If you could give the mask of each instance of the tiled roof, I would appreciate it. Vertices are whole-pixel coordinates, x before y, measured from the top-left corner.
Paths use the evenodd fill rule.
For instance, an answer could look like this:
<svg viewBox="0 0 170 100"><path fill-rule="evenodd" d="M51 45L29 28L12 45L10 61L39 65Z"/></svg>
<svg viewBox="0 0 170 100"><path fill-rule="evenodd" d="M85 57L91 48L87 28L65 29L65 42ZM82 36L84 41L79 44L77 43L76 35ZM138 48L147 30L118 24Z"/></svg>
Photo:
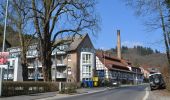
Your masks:
<svg viewBox="0 0 170 100"><path fill-rule="evenodd" d="M104 53L105 52L100 51L102 52L98 51L100 52L96 52L96 56L98 56L98 57L103 64L109 69L111 70L115 68L118 69L128 70L130 69L126 66L128 65L124 63L126 62L122 63L122 60L118 58L114 57Z"/></svg>
<svg viewBox="0 0 170 100"><path fill-rule="evenodd" d="M86 35L78 36L73 37L75 38L70 37L66 37L62 39L58 39L55 43L59 43L61 41L65 41L65 44L69 44L69 47L67 51L72 51L77 49L80 44L83 40L88 34L84 34ZM64 44L64 43L63 42L63 44Z"/></svg>

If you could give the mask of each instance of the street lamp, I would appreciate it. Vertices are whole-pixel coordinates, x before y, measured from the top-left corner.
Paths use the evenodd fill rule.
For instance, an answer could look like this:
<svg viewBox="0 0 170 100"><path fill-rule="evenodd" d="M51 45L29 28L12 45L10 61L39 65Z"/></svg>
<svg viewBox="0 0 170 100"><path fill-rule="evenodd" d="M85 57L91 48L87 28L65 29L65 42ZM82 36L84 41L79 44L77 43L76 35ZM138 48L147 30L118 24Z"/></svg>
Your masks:
<svg viewBox="0 0 170 100"><path fill-rule="evenodd" d="M35 81L39 80L38 79L38 56L35 61L36 62L35 69Z"/></svg>

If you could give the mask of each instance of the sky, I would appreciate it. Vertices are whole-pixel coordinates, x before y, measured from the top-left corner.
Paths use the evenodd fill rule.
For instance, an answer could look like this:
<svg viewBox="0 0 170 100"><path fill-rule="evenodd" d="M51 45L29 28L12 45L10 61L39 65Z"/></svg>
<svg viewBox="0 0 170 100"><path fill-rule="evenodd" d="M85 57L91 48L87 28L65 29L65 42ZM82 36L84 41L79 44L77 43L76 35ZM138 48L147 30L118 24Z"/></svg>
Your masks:
<svg viewBox="0 0 170 100"><path fill-rule="evenodd" d="M99 13L100 17L101 17L101 21L100 25L101 29L97 34L97 37L90 35L90 36L95 47L96 48L107 49L116 47L117 39L117 30L120 30L121 36L121 45L126 45L124 46L132 47L135 45L139 45L154 48L152 49L156 49L162 52L165 52L165 48L163 42L161 42L162 40L162 33L160 29L151 31L148 31L148 29L144 24L144 20L143 20L134 14L134 9L131 8L125 5L125 3L121 0L98 0L99 3L97 4L96 8L96 12Z"/></svg>

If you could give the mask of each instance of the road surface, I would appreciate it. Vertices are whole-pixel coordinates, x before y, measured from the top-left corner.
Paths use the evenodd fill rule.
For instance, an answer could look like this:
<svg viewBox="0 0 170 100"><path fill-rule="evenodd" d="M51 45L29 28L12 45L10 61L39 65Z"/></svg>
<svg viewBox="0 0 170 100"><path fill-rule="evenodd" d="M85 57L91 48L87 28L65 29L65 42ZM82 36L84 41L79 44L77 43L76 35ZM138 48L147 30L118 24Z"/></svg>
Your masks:
<svg viewBox="0 0 170 100"><path fill-rule="evenodd" d="M52 99L55 100L144 100L144 98L146 94L146 90L147 86L142 85L140 86L135 86L123 87L115 89L112 89L101 92L89 94L82 95L70 97L63 98L57 99Z"/></svg>

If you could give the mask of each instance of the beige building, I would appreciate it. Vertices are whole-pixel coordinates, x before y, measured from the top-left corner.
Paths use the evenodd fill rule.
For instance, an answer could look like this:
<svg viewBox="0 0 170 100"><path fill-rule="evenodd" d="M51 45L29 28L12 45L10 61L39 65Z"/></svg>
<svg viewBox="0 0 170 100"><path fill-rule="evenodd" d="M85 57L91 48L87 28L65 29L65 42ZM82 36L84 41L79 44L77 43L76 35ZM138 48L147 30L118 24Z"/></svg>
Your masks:
<svg viewBox="0 0 170 100"><path fill-rule="evenodd" d="M95 68L95 50L91 41L87 33L86 35L82 36L76 36L73 41L67 42L66 44L58 46L59 47L55 50L54 55L56 54L56 56L54 56L52 72L53 75L52 79L58 81L76 82L79 82L85 80L92 80L92 79L94 72L93 72ZM56 63L58 65L55 67ZM56 59L58 60L55 60Z"/></svg>

